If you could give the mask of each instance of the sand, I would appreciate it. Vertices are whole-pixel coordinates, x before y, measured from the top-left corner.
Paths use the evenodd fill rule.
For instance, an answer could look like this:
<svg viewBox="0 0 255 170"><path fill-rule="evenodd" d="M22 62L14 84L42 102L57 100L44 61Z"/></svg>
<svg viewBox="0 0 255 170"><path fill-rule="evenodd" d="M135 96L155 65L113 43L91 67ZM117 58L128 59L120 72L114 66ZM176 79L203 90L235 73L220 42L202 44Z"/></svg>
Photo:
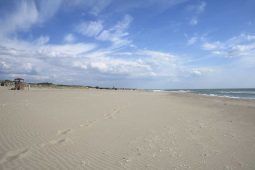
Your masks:
<svg viewBox="0 0 255 170"><path fill-rule="evenodd" d="M72 89L40 89L33 88L29 91L13 91L0 87L0 169L125 169L161 169L173 169L214 170L234 170L255 169L255 102L251 101L201 96L193 94L184 94L156 92Z"/></svg>

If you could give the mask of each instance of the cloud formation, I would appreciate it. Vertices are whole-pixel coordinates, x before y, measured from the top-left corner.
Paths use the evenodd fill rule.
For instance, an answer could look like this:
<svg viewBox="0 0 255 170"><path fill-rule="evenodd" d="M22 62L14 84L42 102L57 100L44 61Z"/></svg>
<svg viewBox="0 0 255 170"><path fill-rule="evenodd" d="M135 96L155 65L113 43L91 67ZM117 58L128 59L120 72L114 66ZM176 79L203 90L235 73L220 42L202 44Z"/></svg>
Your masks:
<svg viewBox="0 0 255 170"><path fill-rule="evenodd" d="M130 34L127 31L133 19L130 15L125 15L124 18L115 25L109 29L104 29L96 38L97 40L104 41L109 41L113 43L113 45L118 46L126 45L130 43L131 41L126 37Z"/></svg>
<svg viewBox="0 0 255 170"><path fill-rule="evenodd" d="M198 41L198 37L195 36L191 37L189 40L188 38L187 45L192 45L194 44Z"/></svg>
<svg viewBox="0 0 255 170"><path fill-rule="evenodd" d="M39 13L34 2L35 1L21 1L17 6L15 12L7 17L1 20L0 21L1 26L0 30L0 34L5 34L12 33L16 31L23 30L27 30L34 24L38 22L39 17Z"/></svg>
<svg viewBox="0 0 255 170"><path fill-rule="evenodd" d="M58 45L43 43L38 43L34 44L18 40L9 40L7 45L1 41L0 56L1 54L0 64L1 62L0 73L3 75L12 77L15 76L22 76L30 80L36 76L38 81L41 76L40 81L53 81L57 77L73 80L73 75L80 77L87 74L93 75L95 79L99 79L100 76L112 78L122 76L122 79L141 79L151 77L164 77L169 76L170 78L173 71L178 73L178 69L176 66L175 56L168 53L153 51L141 50L130 52L113 51L110 49L97 49L96 45L80 43ZM76 80L78 83L79 79Z"/></svg>
<svg viewBox="0 0 255 170"><path fill-rule="evenodd" d="M64 42L68 43L72 43L76 41L76 37L71 33L70 33L66 34L66 36L64 38Z"/></svg>
<svg viewBox="0 0 255 170"><path fill-rule="evenodd" d="M228 58L245 57L254 57L255 47L255 35L249 34L241 34L238 36L236 36L229 39L223 42L219 41L211 42L204 42L204 44L202 46L203 49L211 52L212 54Z"/></svg>
<svg viewBox="0 0 255 170"><path fill-rule="evenodd" d="M77 26L76 27L76 31L81 34L85 36L91 37L95 37L103 30L103 26L102 21L86 21L81 23Z"/></svg>

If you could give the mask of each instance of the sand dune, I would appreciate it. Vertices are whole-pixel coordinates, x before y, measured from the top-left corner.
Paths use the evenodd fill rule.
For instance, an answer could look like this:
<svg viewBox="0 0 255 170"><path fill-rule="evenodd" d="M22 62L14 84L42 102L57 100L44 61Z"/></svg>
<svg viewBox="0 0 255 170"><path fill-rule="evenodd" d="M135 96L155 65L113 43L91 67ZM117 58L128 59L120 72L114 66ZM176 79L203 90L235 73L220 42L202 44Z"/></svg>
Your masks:
<svg viewBox="0 0 255 170"><path fill-rule="evenodd" d="M196 170L213 169L221 170L236 169L255 169L255 102L213 97L200 96L193 94L186 94L151 92L135 91L120 91L69 89L32 89L28 91L12 91L0 87L0 169L133 169L192 169Z"/></svg>

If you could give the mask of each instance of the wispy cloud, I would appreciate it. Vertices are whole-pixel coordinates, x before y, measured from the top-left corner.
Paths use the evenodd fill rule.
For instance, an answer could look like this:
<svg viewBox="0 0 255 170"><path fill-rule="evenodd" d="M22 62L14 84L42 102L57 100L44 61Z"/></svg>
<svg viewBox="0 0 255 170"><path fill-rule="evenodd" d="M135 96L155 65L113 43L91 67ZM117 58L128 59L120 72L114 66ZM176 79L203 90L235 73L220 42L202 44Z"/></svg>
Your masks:
<svg viewBox="0 0 255 170"><path fill-rule="evenodd" d="M39 45L43 45L48 43L50 41L50 37L48 36L40 36L39 38L35 40L35 43Z"/></svg>
<svg viewBox="0 0 255 170"><path fill-rule="evenodd" d="M131 41L126 37L130 34L127 31L128 28L133 19L130 15L125 15L124 18L115 25L112 27L108 29L104 29L96 38L97 40L104 41L109 41L113 43L113 45L118 46L126 45L130 43Z"/></svg>
<svg viewBox="0 0 255 170"><path fill-rule="evenodd" d="M218 41L214 42L205 42L202 46L204 50L209 50L209 51L218 49L222 48L222 46L220 42Z"/></svg>
<svg viewBox="0 0 255 170"><path fill-rule="evenodd" d="M215 72L215 69L211 68L203 67L199 68L194 68L191 70L191 74L196 75L194 76L199 76L211 74L211 73Z"/></svg>
<svg viewBox="0 0 255 170"><path fill-rule="evenodd" d="M207 5L207 3L203 1L200 1L199 3L192 5L187 6L187 10L193 14L194 15L190 18L189 23L190 25L194 26L198 24L199 20L199 15L204 12Z"/></svg>
<svg viewBox="0 0 255 170"><path fill-rule="evenodd" d="M197 17L194 17L190 19L189 24L193 26L198 24L198 20Z"/></svg>
<svg viewBox="0 0 255 170"><path fill-rule="evenodd" d="M103 25L102 21L87 21L83 22L76 26L76 28L75 28L77 32L85 36L92 37L96 37L103 29Z"/></svg>
<svg viewBox="0 0 255 170"><path fill-rule="evenodd" d="M38 22L39 18L39 13L35 4L34 1L21 1L16 7L16 9L14 13L10 14L5 18L0 21L1 23L0 34L5 34L12 33L16 31L23 30L23 31L28 29L34 24Z"/></svg>
<svg viewBox="0 0 255 170"><path fill-rule="evenodd" d="M194 36L190 38L189 38L187 42L187 45L191 46L189 45L193 45L198 41L198 37Z"/></svg>
<svg viewBox="0 0 255 170"><path fill-rule="evenodd" d="M104 27L103 22L101 21L86 21L81 23L75 27L75 30L79 33L83 35L88 37L92 37L100 41L107 41L112 43L113 45L117 47L126 45L132 42L128 39L129 32L127 31L133 19L134 18L129 15L125 15L122 20L121 20L114 25L109 27L109 28Z"/></svg>
<svg viewBox="0 0 255 170"><path fill-rule="evenodd" d="M55 13L59 10L59 9L63 0L59 0L49 1L48 0L44 1L24 0L22 0L22 1L18 1L13 4L17 5L13 8L16 9L11 13L10 13L0 20L1 27L0 30L0 35L4 35L18 32L19 31L27 31L33 26L36 24L40 24L46 21L56 14Z"/></svg>
<svg viewBox="0 0 255 170"><path fill-rule="evenodd" d="M69 34L66 34L64 38L64 42L69 43L74 43L76 41L76 37L71 33L67 33Z"/></svg>
<svg viewBox="0 0 255 170"><path fill-rule="evenodd" d="M223 42L219 41L211 42L204 42L204 44L202 46L203 49L209 51L213 54L220 56L229 58L238 57L254 57L255 51L255 35L247 34L241 34L241 35L233 37Z"/></svg>

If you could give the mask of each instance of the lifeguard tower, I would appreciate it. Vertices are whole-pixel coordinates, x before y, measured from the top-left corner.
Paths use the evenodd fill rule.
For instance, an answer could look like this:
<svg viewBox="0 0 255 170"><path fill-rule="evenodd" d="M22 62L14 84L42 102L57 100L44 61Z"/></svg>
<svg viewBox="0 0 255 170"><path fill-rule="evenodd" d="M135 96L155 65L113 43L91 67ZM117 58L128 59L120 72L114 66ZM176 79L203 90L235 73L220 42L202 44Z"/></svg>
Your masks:
<svg viewBox="0 0 255 170"><path fill-rule="evenodd" d="M14 79L15 87L14 86L13 90L24 90L26 86L26 82L25 84L24 79L20 78L16 78Z"/></svg>

